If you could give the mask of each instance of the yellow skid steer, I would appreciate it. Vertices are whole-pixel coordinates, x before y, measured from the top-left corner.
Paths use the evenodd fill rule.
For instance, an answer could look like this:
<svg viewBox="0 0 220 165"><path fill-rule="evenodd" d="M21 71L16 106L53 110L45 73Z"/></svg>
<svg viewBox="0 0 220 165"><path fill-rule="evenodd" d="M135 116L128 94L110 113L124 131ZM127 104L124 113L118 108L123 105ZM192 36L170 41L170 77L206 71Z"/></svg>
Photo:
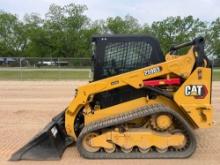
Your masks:
<svg viewBox="0 0 220 165"><path fill-rule="evenodd" d="M194 135L194 130L200 128L208 128L212 126L212 116L213 108L211 104L212 76L212 66L204 51L204 38L200 37L196 38L192 41L171 47L170 51L165 56L161 51L159 43L155 38L148 36L114 36L106 35L104 36L95 36L92 40L95 46L92 61L93 80L87 84L76 89L75 96L66 109L58 115L37 135L28 143L12 155L11 160L31 159L38 160L50 160L59 159L62 155L66 147L73 143L75 143L80 155L86 158L95 159L114 159L137 158L183 158L188 157L196 150L196 139ZM178 52L188 47L188 51L184 54L179 54Z"/></svg>

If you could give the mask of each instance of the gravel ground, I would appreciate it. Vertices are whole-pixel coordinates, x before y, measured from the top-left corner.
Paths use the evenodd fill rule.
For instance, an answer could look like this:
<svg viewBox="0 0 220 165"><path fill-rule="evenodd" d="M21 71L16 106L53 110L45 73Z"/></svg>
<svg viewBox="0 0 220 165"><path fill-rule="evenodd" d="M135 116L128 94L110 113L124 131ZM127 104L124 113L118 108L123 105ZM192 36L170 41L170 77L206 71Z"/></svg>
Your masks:
<svg viewBox="0 0 220 165"><path fill-rule="evenodd" d="M0 165L11 165L15 164L19 165L52 164L79 164L84 165L88 164L90 165L94 164L98 165L109 164L119 164L126 163L127 165L140 164L149 165L147 164L180 165L184 164L197 165L210 164L208 165L220 164L220 89L220 82L213 82L213 104L215 108L214 118L215 122L214 127L209 129L201 129L196 131L196 134L198 142L198 146L194 155L188 159L164 160L87 160L80 157L75 147L71 147L67 148L61 160L59 161L27 161L11 162L7 161L10 157L12 153L21 147L49 122L51 118L65 108L74 96L74 90L77 86L87 83L83 81L8 81L0 81Z"/></svg>

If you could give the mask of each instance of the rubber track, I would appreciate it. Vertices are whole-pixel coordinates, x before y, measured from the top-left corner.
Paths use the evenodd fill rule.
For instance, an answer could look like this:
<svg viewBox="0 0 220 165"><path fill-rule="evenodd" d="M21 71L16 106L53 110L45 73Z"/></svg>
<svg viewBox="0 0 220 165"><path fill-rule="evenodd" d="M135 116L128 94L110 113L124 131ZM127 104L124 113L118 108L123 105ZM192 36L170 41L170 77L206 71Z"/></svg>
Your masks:
<svg viewBox="0 0 220 165"><path fill-rule="evenodd" d="M176 112L169 108L163 105L159 104L154 104L156 105L153 105L141 107L130 112L121 114L113 117L108 118L94 122L89 125L84 127L79 136L77 142L77 146L78 150L83 157L91 159L135 159L133 158L143 159L147 158L149 159L153 159L164 158L162 159L171 158L184 158L188 157L192 155L196 148L196 140L192 129L188 123ZM163 153L159 153L155 151L153 151L146 153L142 153L135 151L130 152L132 153L124 153L121 151L117 151L117 150L113 153L106 153L103 151L93 153L86 151L82 145L82 141L85 135L92 132L97 131L101 129L114 126L142 117L144 117L158 113L162 113L168 113L175 117L182 125L181 127L183 128L187 135L189 141L187 147L183 150L179 151L175 150L168 150L167 152Z"/></svg>

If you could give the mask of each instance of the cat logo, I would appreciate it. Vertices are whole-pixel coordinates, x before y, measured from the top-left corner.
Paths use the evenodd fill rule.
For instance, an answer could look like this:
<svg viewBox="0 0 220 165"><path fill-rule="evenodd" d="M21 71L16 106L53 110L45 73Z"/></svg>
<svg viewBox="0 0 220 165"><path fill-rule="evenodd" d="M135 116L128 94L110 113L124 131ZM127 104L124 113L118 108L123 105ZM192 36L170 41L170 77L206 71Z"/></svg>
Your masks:
<svg viewBox="0 0 220 165"><path fill-rule="evenodd" d="M207 88L203 85L188 85L186 86L185 87L185 96L195 96L197 98L204 98L207 94Z"/></svg>

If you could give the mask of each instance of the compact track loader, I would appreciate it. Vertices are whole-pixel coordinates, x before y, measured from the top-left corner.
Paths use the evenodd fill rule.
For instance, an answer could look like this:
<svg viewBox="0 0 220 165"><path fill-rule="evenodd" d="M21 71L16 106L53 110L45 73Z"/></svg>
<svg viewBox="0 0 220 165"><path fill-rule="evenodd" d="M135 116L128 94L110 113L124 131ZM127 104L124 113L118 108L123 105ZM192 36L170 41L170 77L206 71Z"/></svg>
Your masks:
<svg viewBox="0 0 220 165"><path fill-rule="evenodd" d="M82 157L93 159L144 158L182 158L189 157L196 150L196 139L194 135L194 130L200 128L208 128L212 126L212 116L213 108L211 104L212 66L204 52L204 39L201 37L196 38L192 41L171 47L170 51L164 56L160 48L158 41L152 37L146 36L95 36L92 40L95 44L94 54L92 59L93 63L93 80L87 84L76 89L74 98L66 109L54 118L46 127L27 144L12 155L11 160L31 159L38 160L50 160L59 159L67 146L75 144ZM178 49L189 47L188 53L181 55L177 55Z"/></svg>

